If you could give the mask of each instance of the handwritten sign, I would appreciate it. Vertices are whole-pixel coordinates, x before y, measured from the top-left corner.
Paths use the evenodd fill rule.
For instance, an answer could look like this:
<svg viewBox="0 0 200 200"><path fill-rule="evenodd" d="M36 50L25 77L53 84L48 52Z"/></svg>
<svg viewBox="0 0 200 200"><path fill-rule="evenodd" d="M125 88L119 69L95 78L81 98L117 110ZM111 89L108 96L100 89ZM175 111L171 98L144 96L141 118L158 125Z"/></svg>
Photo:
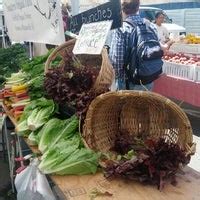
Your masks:
<svg viewBox="0 0 200 200"><path fill-rule="evenodd" d="M18 42L27 41L32 42L45 43L59 45L65 41L63 24L61 12L60 0L3 0L3 6L5 17L6 23L8 30L8 34L12 41Z"/></svg>
<svg viewBox="0 0 200 200"><path fill-rule="evenodd" d="M74 16L68 21L68 28L71 32L76 33L77 33L80 31L82 24L86 24L94 22L104 21L108 20L111 21L112 19L113 23L111 29L115 29L116 28L121 27L122 23L121 8L121 1L119 0L109 0L111 1L106 3L91 9Z"/></svg>
<svg viewBox="0 0 200 200"><path fill-rule="evenodd" d="M81 29L77 40L73 50L74 55L75 54L97 54L95 55L101 54L101 52L105 43L108 33L112 25L112 21L101 21L103 22L99 22L88 24L84 24Z"/></svg>

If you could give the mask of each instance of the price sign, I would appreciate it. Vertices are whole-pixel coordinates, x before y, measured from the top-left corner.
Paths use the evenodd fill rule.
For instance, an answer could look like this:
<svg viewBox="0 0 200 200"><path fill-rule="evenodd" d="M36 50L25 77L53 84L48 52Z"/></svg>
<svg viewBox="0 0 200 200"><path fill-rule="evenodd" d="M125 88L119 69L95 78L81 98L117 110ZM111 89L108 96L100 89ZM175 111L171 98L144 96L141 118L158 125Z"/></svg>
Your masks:
<svg viewBox="0 0 200 200"><path fill-rule="evenodd" d="M101 52L105 43L107 36L112 25L112 21L103 21L101 22L92 23L88 24L84 24L81 29L77 40L73 50L74 55L75 54L91 54L96 55L101 54Z"/></svg>

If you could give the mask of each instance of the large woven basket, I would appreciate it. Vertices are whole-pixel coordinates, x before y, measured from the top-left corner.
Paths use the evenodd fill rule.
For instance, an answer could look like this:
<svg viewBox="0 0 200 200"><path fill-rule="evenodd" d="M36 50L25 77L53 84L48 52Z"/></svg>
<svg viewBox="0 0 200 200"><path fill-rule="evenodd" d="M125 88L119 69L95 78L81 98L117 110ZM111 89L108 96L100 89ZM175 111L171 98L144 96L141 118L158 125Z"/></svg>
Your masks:
<svg viewBox="0 0 200 200"><path fill-rule="evenodd" d="M76 55L76 58L82 63L80 64L92 66L99 67L100 69L98 76L93 87L97 92L102 91L110 87L113 81L114 77L114 71L108 57L107 50L103 48L101 55ZM52 67L52 63L57 57L61 57L61 60L59 65L57 66L64 66L67 61L67 56L65 56L69 53L72 53L72 51L76 41L75 39L71 40L70 40L59 46L50 54L45 64L45 73L47 73Z"/></svg>
<svg viewBox="0 0 200 200"><path fill-rule="evenodd" d="M186 115L181 108L170 100L162 96L152 92L132 91L120 91L118 92L108 92L97 97L91 104L88 110L86 117L82 135L86 145L93 150L104 152L109 152L114 145L117 135L122 130L124 130L130 134L136 136L142 136L142 138L164 138L170 142L179 144L182 148L186 150L188 154L193 154L195 151L195 144L193 144L192 129L189 121Z"/></svg>

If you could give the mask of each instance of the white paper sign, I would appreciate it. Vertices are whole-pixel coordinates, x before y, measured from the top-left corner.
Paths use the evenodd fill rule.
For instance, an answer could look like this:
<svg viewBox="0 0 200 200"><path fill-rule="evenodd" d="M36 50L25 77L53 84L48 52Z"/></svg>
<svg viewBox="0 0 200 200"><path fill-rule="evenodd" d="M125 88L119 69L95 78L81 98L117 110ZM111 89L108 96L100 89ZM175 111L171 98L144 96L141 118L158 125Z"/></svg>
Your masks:
<svg viewBox="0 0 200 200"><path fill-rule="evenodd" d="M78 40L77 40L73 50L74 55L75 54L93 54L97 55L102 53L101 52L106 41L106 39L110 29L111 29L112 21L101 21L103 22L99 22L87 24L83 24L78 37Z"/></svg>
<svg viewBox="0 0 200 200"><path fill-rule="evenodd" d="M64 32L64 28L62 19L61 8L60 0L3 0L3 7L7 26L8 30L8 34L12 41L18 42L27 41L32 42L45 43L59 45L65 41Z"/></svg>

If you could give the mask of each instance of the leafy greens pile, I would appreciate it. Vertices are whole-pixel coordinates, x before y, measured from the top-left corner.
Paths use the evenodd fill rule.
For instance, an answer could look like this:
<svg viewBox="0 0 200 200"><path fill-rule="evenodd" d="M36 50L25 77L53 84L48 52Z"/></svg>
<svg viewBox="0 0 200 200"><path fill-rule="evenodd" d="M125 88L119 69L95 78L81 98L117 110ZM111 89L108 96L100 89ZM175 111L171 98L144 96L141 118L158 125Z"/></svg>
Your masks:
<svg viewBox="0 0 200 200"><path fill-rule="evenodd" d="M17 131L20 135L24 135L26 131L34 131L36 130L45 124L45 123L49 121L49 120L54 114L57 110L57 106L54 104L53 100L49 100L44 98L39 98L41 99L34 100L29 104L26 106L18 124L16 128Z"/></svg>
<svg viewBox="0 0 200 200"><path fill-rule="evenodd" d="M78 125L79 123L77 117L73 116L67 120L52 119L41 129L42 135L39 144L39 149L44 153L41 159L41 164L40 162L39 168L43 173L48 174L56 174L63 175L67 174L80 175L95 173L97 170L99 155L91 150L84 148L82 143L81 138L78 132ZM57 131L54 130L57 128Z"/></svg>
<svg viewBox="0 0 200 200"><path fill-rule="evenodd" d="M44 83L44 87L48 96L48 97L52 98L55 102L64 107L67 104L76 108L77 115L84 119L87 110L89 105L94 98L99 95L108 91L108 90L103 91L96 93L93 89L94 84L99 73L99 67L95 66L91 66L91 64L86 66L82 65L78 59L74 55L68 54L67 59L66 57L65 65L60 67L50 69L46 75Z"/></svg>
<svg viewBox="0 0 200 200"><path fill-rule="evenodd" d="M25 48L20 44L15 44L10 47L5 49L6 48L0 48L0 84L2 84L5 80L6 77L10 77L11 74L19 71L21 64L28 61L28 57L26 53Z"/></svg>
<svg viewBox="0 0 200 200"><path fill-rule="evenodd" d="M188 164L190 160L190 155L187 155L185 151L180 148L178 144L170 143L161 138L156 140L157 139L148 139L143 142L141 139L127 137L127 134L122 133L122 136L117 139L115 143L114 150L119 154L116 160L106 160L104 169L106 178L113 177L121 177L132 180L138 180L141 182L149 183L157 185L160 190L163 189L164 185L167 180L171 180L171 184L176 184L175 174L180 170L180 166Z"/></svg>
<svg viewBox="0 0 200 200"><path fill-rule="evenodd" d="M22 71L26 73L27 74L27 78L29 81L29 95L32 100L46 96L46 94L43 86L44 82L44 69L45 63L47 59L51 52L50 50L46 55L36 57L23 63L21 66Z"/></svg>

